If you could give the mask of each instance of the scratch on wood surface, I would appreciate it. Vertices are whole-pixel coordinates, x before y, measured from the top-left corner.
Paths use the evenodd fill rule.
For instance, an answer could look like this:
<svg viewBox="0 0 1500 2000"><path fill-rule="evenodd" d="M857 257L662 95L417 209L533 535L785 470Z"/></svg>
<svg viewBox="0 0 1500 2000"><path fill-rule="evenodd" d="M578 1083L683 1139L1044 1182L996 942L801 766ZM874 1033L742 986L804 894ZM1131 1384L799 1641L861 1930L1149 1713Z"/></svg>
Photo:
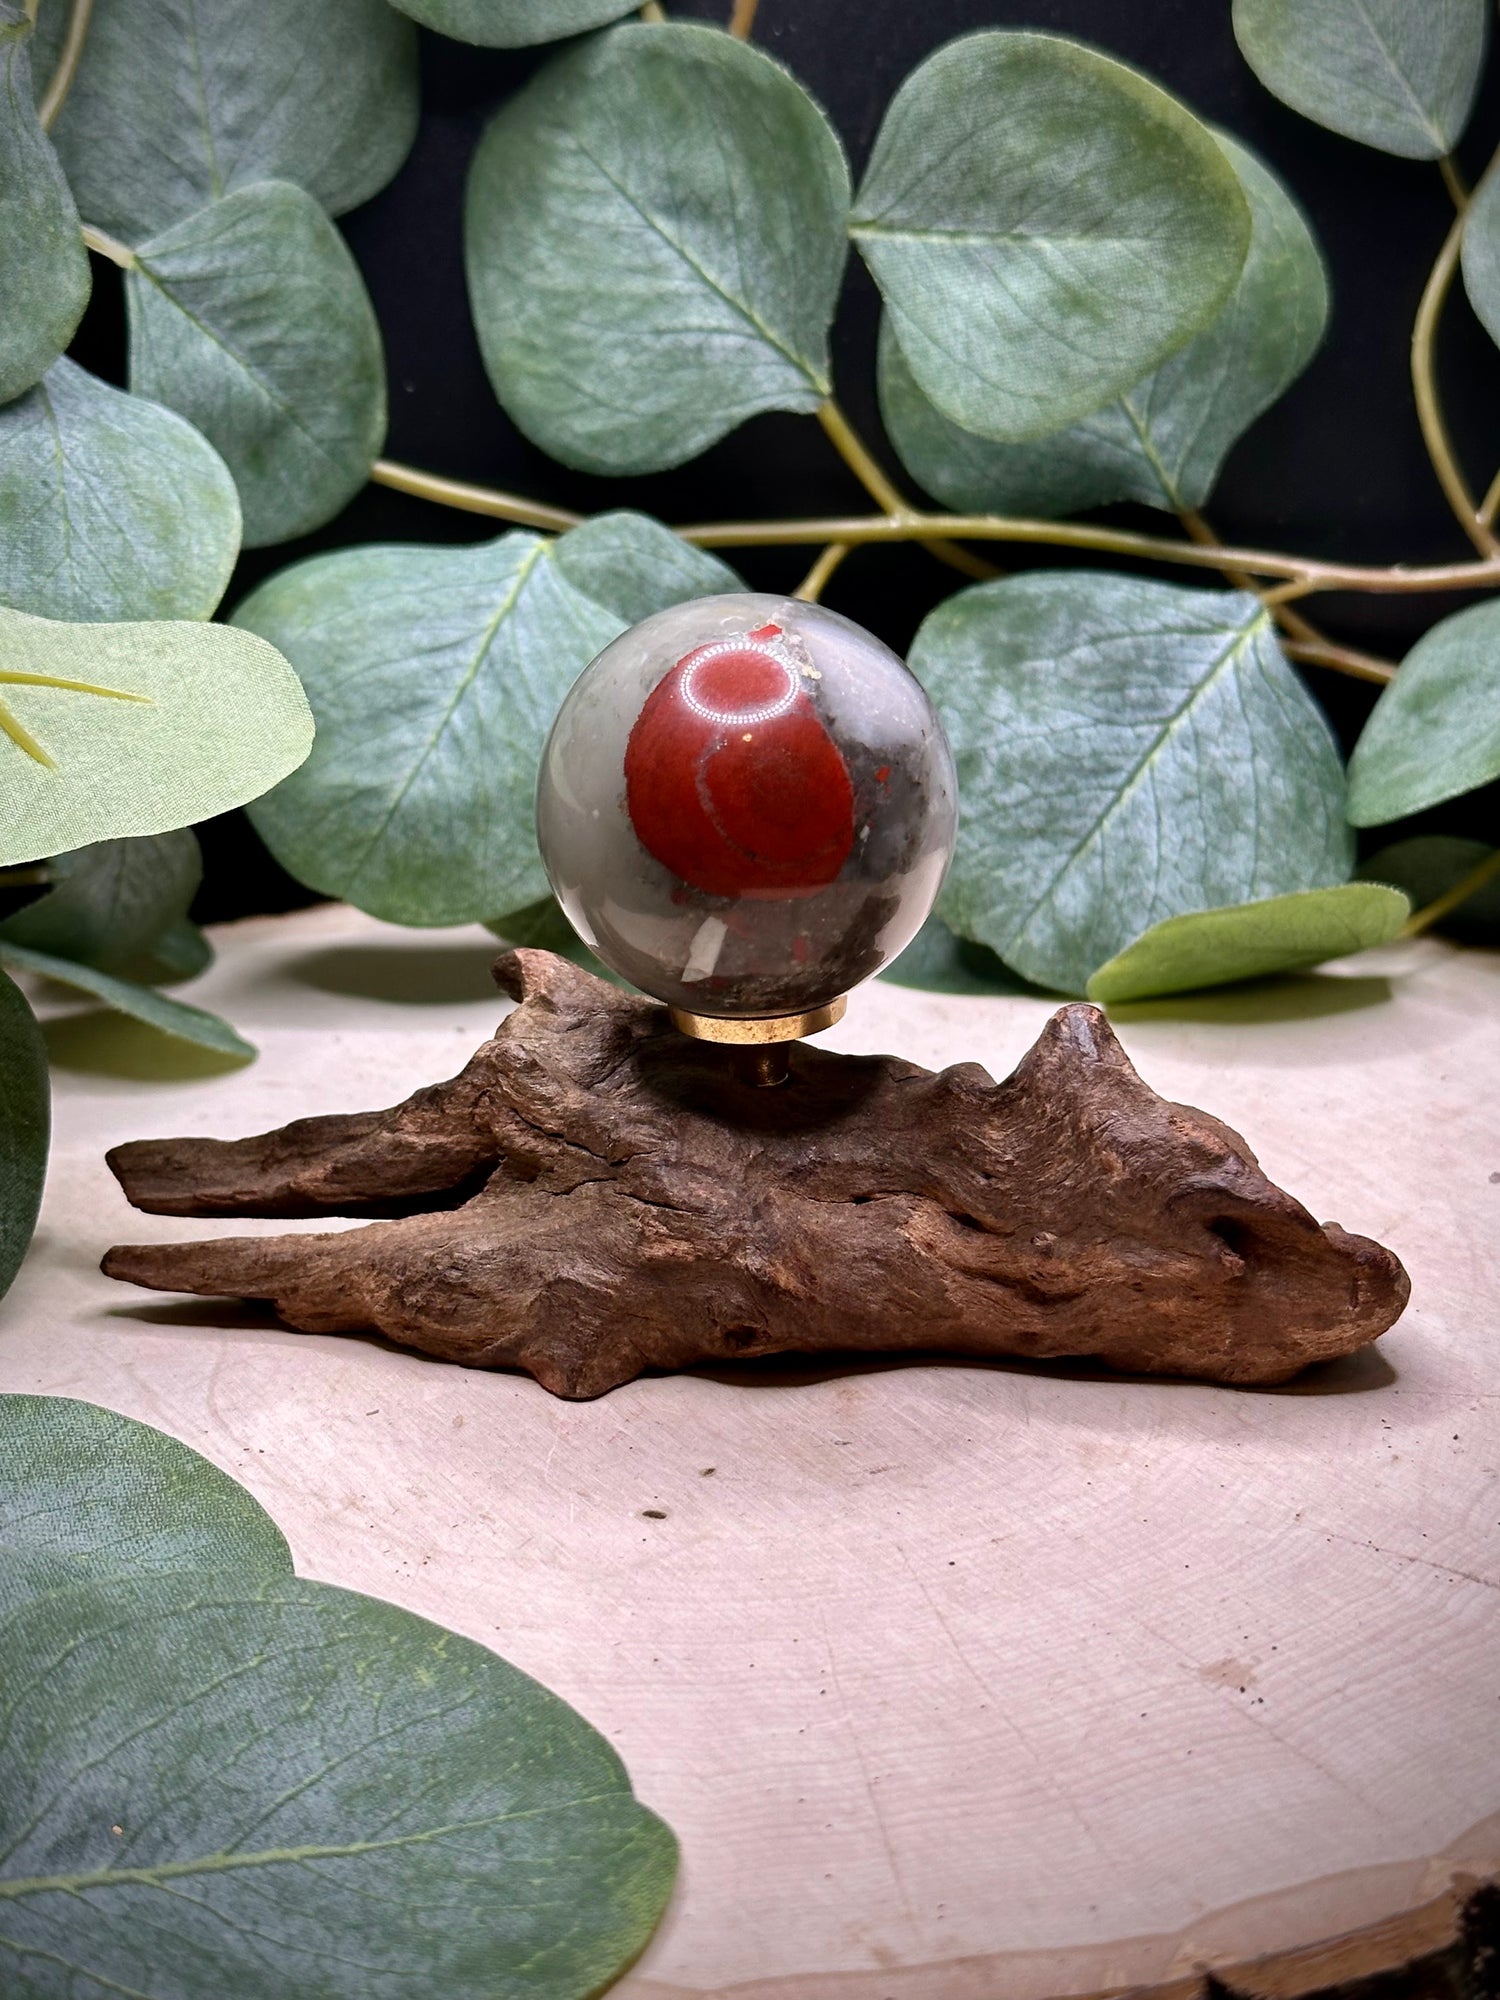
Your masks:
<svg viewBox="0 0 1500 2000"><path fill-rule="evenodd" d="M819 1617L824 1639L830 1678L843 1712L841 1719L844 1723L859 1766L866 1793L897 1892L914 1942L921 1938L921 1928L911 1901L894 1842L891 1837L873 1775L854 1718L853 1710L839 1676L837 1659L825 1612L820 1608Z"/></svg>

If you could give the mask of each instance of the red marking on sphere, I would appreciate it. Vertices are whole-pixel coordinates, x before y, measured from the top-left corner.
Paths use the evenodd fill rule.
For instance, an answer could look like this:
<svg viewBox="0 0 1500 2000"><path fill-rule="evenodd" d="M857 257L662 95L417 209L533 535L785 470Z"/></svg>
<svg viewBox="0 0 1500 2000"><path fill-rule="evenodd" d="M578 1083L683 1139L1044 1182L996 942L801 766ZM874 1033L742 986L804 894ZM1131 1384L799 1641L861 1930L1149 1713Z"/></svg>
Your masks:
<svg viewBox="0 0 1500 2000"><path fill-rule="evenodd" d="M633 829L649 853L683 881L706 893L726 897L791 898L815 893L838 877L854 841L854 793L842 756L791 667L770 642L782 636L775 625L760 628L725 652L702 646L680 659L648 697L631 731L625 754L626 804Z"/></svg>

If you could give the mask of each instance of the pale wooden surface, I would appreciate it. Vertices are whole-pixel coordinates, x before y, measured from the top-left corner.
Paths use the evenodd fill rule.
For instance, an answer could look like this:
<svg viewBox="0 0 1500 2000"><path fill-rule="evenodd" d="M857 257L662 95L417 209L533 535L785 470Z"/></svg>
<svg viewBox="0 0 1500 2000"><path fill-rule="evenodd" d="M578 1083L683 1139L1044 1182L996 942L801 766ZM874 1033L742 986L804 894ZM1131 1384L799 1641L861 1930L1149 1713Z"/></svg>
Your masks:
<svg viewBox="0 0 1500 2000"><path fill-rule="evenodd" d="M263 1047L252 1069L148 1078L170 1049L143 1031L104 1036L89 1012L55 1024L57 1145L40 1238L0 1318L0 1388L81 1395L167 1428L243 1479L288 1532L301 1572L394 1599L493 1646L573 1702L608 1735L684 1843L683 1879L660 1933L618 1994L660 2000L736 1987L746 2000L1023 2000L1138 1981L1304 1942L1418 1904L1460 1870L1500 1865L1500 959L1424 941L1264 992L1118 1010L1121 1039L1151 1084L1242 1129L1269 1172L1319 1214L1391 1243L1413 1274L1413 1307L1377 1349L1292 1392L1258 1393L997 1366L930 1365L645 1379L590 1405L558 1403L529 1380L464 1371L361 1341L293 1335L245 1308L159 1299L109 1284L94 1267L109 1242L234 1228L134 1216L102 1166L108 1143L170 1133L242 1134L306 1113L380 1105L455 1069L496 1020L483 932L411 934L331 908L222 931L220 965L195 989ZM828 1045L1011 1068L1049 1012L1033 999L944 999L880 984L860 994Z"/></svg>

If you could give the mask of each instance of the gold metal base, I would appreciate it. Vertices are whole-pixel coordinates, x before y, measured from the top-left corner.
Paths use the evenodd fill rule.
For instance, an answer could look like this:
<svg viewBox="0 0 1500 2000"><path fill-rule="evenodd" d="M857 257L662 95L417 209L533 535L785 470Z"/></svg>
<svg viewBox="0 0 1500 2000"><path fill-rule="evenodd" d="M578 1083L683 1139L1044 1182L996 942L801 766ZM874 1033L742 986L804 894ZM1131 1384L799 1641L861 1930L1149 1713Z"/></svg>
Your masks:
<svg viewBox="0 0 1500 2000"><path fill-rule="evenodd" d="M681 1032L696 1039L745 1046L795 1041L833 1026L845 1016L847 997L841 996L827 1005L804 1013L777 1017L747 1018L725 1018L701 1015L674 1007L669 1009L673 1024Z"/></svg>

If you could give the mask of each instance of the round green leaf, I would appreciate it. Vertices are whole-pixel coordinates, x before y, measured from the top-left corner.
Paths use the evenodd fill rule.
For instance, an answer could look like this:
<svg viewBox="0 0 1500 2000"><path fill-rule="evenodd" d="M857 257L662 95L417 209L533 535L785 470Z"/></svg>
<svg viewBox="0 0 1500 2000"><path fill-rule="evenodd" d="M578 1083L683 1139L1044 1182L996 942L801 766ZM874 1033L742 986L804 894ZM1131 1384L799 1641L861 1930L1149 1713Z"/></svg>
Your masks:
<svg viewBox="0 0 1500 2000"><path fill-rule="evenodd" d="M41 1031L19 989L0 972L0 1298L9 1289L33 1235L45 1178L50 1128L50 1096L47 1054Z"/></svg>
<svg viewBox="0 0 1500 2000"><path fill-rule="evenodd" d="M0 1624L0 1677L7 1690L7 1730L0 1748L0 1984L33 2000L125 1993L189 2000L303 1994L322 2000L583 2000L616 1977L649 1938L673 1883L676 1847L668 1828L635 1800L619 1757L572 1709L492 1653L392 1606L301 1579L164 1576L113 1580L37 1598Z"/></svg>
<svg viewBox="0 0 1500 2000"><path fill-rule="evenodd" d="M852 232L883 293L899 344L922 391L953 421L983 436L1014 440L1046 434L1102 407L1207 326L1228 298L1245 264L1251 217L1234 171L1210 131L1167 94L1131 69L1078 43L1045 34L998 30L965 36L938 50L907 78L889 108L855 204Z"/></svg>
<svg viewBox="0 0 1500 2000"><path fill-rule="evenodd" d="M1494 856L1496 850L1483 842L1450 836L1418 836L1386 846L1360 864L1356 872L1359 879L1391 885L1403 892L1417 912L1434 902ZM1500 879L1491 878L1436 923L1435 930L1469 943L1490 946L1500 945Z"/></svg>
<svg viewBox="0 0 1500 2000"><path fill-rule="evenodd" d="M235 621L283 648L305 682L319 732L307 765L254 807L253 822L278 860L302 881L391 921L422 925L455 924L536 902L548 889L534 841L534 795L541 750L557 708L576 675L626 624L569 583L548 543L528 533L468 548L365 546L298 563L262 584L235 612Z"/></svg>
<svg viewBox="0 0 1500 2000"><path fill-rule="evenodd" d="M938 909L953 929L990 945L1011 967L1038 984L1081 993L1095 970L1148 928L1169 917L1343 881L1354 859L1339 755L1326 722L1280 653L1268 613L1251 597L1097 573L1032 573L965 590L932 612L917 634L910 661L942 713L957 760L963 811L957 854Z"/></svg>
<svg viewBox="0 0 1500 2000"><path fill-rule="evenodd" d="M1301 968L1361 951L1396 937L1411 910L1407 897L1394 889L1362 882L1300 892L1171 918L1157 924L1098 969L1087 982L1087 996L1098 1003L1117 1003L1232 983Z"/></svg>
<svg viewBox="0 0 1500 2000"><path fill-rule="evenodd" d="M765 54L716 30L689 24L632 24L592 40L552 62L498 113L475 156L466 203L466 250L470 295L484 361L500 402L528 437L565 464L607 474L671 467L697 454L752 414L770 409L813 412L830 392L828 336L846 253L847 169L833 128L801 86Z"/></svg>
<svg viewBox="0 0 1500 2000"><path fill-rule="evenodd" d="M1466 290L1472 307L1493 340L1500 344L1500 172L1492 168L1479 183L1466 213L1461 248L1461 265Z"/></svg>
<svg viewBox="0 0 1500 2000"><path fill-rule="evenodd" d="M1325 127L1388 152L1410 158L1437 158L1453 149L1467 123L1483 60L1489 12L1484 0L1326 0L1233 0L1233 28L1242 53L1265 87L1290 107Z"/></svg>
<svg viewBox="0 0 1500 2000"><path fill-rule="evenodd" d="M377 0L189 0L95 0L81 62L53 132L63 163L87 220L134 245L238 187L272 179L294 182L337 215L368 199L392 178L410 149L419 117L416 36L410 22ZM69 7L58 0L42 0L35 71L39 87L51 73L66 29Z"/></svg>
<svg viewBox="0 0 1500 2000"><path fill-rule="evenodd" d="M0 602L37 615L66 620L208 618L224 592L240 547L240 509L233 479L221 458L193 426L171 411L103 383L66 359L59 359L29 393L0 409L0 516L8 525L0 544Z"/></svg>
<svg viewBox="0 0 1500 2000"><path fill-rule="evenodd" d="M563 695L593 656L632 622L694 596L744 587L733 571L644 515L622 512L597 517L552 543L521 532L468 548L367 547L300 562L270 579L240 605L234 619L284 650L305 682L317 721L318 737L309 763L255 806L251 817L278 860L302 881L390 920L426 926L482 920L549 899L535 840L534 795L541 749Z"/></svg>
<svg viewBox="0 0 1500 2000"><path fill-rule="evenodd" d="M448 37L483 46L521 47L558 39L610 23L636 10L640 0L391 0L405 14Z"/></svg>
<svg viewBox="0 0 1500 2000"><path fill-rule="evenodd" d="M107 1578L217 1569L248 1578L291 1576L291 1551L272 1520L244 1488L188 1446L149 1425L72 1398L7 1394L0 1398L0 1614L7 1614L37 1595Z"/></svg>
<svg viewBox="0 0 1500 2000"><path fill-rule="evenodd" d="M0 941L89 965L106 972L126 973L184 918L202 879L202 856L195 833L182 829L155 836L99 843L55 857L49 865L53 885L46 893L0 922Z"/></svg>
<svg viewBox="0 0 1500 2000"><path fill-rule="evenodd" d="M207 970L214 960L214 949L203 930L194 922L184 918L167 926L146 951L130 968L130 976L144 983L155 985L171 984L193 978Z"/></svg>
<svg viewBox="0 0 1500 2000"><path fill-rule="evenodd" d="M242 805L302 762L312 741L312 719L301 687L285 660L263 641L221 625L184 622L68 626L0 609L0 865L31 860L109 838L167 831Z"/></svg>
<svg viewBox="0 0 1500 2000"><path fill-rule="evenodd" d="M1312 228L1283 186L1249 150L1221 134L1215 136L1239 178L1253 218L1250 251L1230 300L1207 329L1114 402L1069 427L1036 441L1006 444L973 435L949 420L920 390L886 320L880 336L880 395L884 424L904 464L925 489L956 510L1056 517L1126 498L1175 512L1205 504L1232 445L1305 368L1323 338L1328 312L1327 280Z"/></svg>
<svg viewBox="0 0 1500 2000"><path fill-rule="evenodd" d="M1415 813L1500 778L1500 603L1485 602L1451 615L1429 631L1407 655L1395 679L1382 692L1355 747L1349 766L1349 818L1356 827L1378 825Z"/></svg>
<svg viewBox="0 0 1500 2000"><path fill-rule="evenodd" d="M303 534L331 519L363 485L383 443L387 418L381 335L360 272L341 235L311 197L288 183L262 183L231 194L140 247L127 281L131 389L182 412L222 454L237 483L248 547Z"/></svg>
<svg viewBox="0 0 1500 2000"><path fill-rule="evenodd" d="M62 168L33 110L28 25L16 7L0 7L0 250L4 270L0 280L0 405L35 385L70 342L90 296L91 277L75 204Z"/></svg>
<svg viewBox="0 0 1500 2000"><path fill-rule="evenodd" d="M206 1010L163 994L152 987L66 958L17 946L0 936L0 967L44 977L92 995L114 1010L173 1037L241 1062L252 1060L258 1051L220 1017Z"/></svg>
<svg viewBox="0 0 1500 2000"><path fill-rule="evenodd" d="M593 516L553 545L557 563L566 580L629 626L666 607L698 597L745 590L744 581L731 567L709 551L695 547L650 516L623 510Z"/></svg>

